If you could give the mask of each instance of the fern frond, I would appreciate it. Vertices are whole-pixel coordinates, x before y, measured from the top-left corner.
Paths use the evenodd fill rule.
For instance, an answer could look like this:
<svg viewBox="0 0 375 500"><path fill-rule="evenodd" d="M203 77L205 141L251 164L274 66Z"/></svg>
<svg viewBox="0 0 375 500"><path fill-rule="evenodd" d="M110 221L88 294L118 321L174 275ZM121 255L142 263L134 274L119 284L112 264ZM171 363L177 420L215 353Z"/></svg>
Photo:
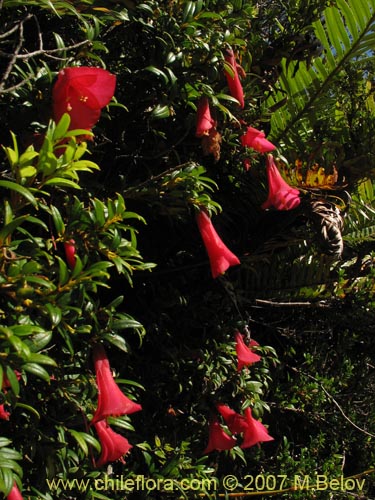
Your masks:
<svg viewBox="0 0 375 500"><path fill-rule="evenodd" d="M308 117L311 126L324 106L325 110L334 109L331 100L335 100L334 93L329 92L347 63L361 59L362 63L365 59L374 58L373 51L375 44L375 5L373 0L337 0L334 6L328 8L324 11L322 19L314 23L315 34L322 44L324 51L322 56L316 58L311 66L305 62L294 62L289 64L285 58L282 62L282 69L278 84L278 90L268 97L267 104L271 109L276 109L271 118L271 139L278 142L282 139L287 141L289 135L295 137L308 131L308 126L303 124L302 119ZM288 98L284 105L278 107L285 99L286 94Z"/></svg>

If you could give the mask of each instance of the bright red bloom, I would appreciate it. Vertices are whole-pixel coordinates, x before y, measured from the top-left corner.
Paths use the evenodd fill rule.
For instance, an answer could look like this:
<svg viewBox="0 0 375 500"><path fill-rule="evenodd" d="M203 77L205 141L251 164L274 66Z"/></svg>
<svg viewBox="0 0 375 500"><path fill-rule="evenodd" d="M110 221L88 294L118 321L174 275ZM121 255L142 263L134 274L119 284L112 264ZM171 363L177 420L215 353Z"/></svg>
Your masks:
<svg viewBox="0 0 375 500"><path fill-rule="evenodd" d="M113 462L119 460L124 463L123 455L127 454L132 447L132 446L125 437L113 431L106 421L102 420L94 424L94 425L99 438L101 446L101 454L96 464L97 468L109 462Z"/></svg>
<svg viewBox="0 0 375 500"><path fill-rule="evenodd" d="M4 404L1 404L0 407L0 419L5 420L9 420L10 416L10 414L9 412L5 410Z"/></svg>
<svg viewBox="0 0 375 500"><path fill-rule="evenodd" d="M237 256L232 253L226 246L220 238L215 229L210 218L204 210L201 210L196 217L198 227L204 244L210 261L211 270L213 278L215 278L223 273L231 266L240 264L240 261Z"/></svg>
<svg viewBox="0 0 375 500"><path fill-rule="evenodd" d="M76 261L76 251L75 240L73 239L68 240L70 241L64 242L64 247L66 258L66 260L70 268L70 269L74 269Z"/></svg>
<svg viewBox="0 0 375 500"><path fill-rule="evenodd" d="M209 130L215 126L215 120L212 120L208 99L205 97L203 97L199 100L197 112L196 132L196 136L201 137L209 134Z"/></svg>
<svg viewBox="0 0 375 500"><path fill-rule="evenodd" d="M260 361L261 357L252 351L244 342L243 337L241 333L237 331L235 334L236 347L237 359L238 364L237 365L237 371L239 371L245 366L250 365L254 363ZM251 341L249 346L259 345L255 341Z"/></svg>
<svg viewBox="0 0 375 500"><path fill-rule="evenodd" d="M241 415L237 413L228 406L224 404L217 404L216 407L219 412L222 416L230 431L234 434L240 434L246 431L248 425L246 419Z"/></svg>
<svg viewBox="0 0 375 500"><path fill-rule="evenodd" d="M243 75L245 71L236 62L234 54L232 50L228 50L224 57L225 61L231 66L232 74L225 70L225 74L227 82L231 95L238 100L241 108L244 108L244 94L242 84L241 84L238 71L240 70Z"/></svg>
<svg viewBox="0 0 375 500"><path fill-rule="evenodd" d="M69 129L80 129L91 130L100 117L101 109L109 103L114 94L116 82L116 77L107 71L101 68L87 67L69 67L60 71L52 92L53 108L53 117L56 123L59 121L64 113L69 113L71 120Z"/></svg>
<svg viewBox="0 0 375 500"><path fill-rule="evenodd" d="M266 163L267 176L269 187L269 192L267 200L262 204L262 208L266 209L272 206L278 210L290 210L296 208L300 203L300 194L299 190L291 187L282 177L274 161L273 157L270 153L267 157L267 165Z"/></svg>
<svg viewBox="0 0 375 500"><path fill-rule="evenodd" d="M7 497L8 500L23 500L23 498L16 484L15 482L10 492Z"/></svg>
<svg viewBox="0 0 375 500"><path fill-rule="evenodd" d="M111 372L110 365L103 346L98 344L94 348L93 353L94 363L96 374L96 380L98 388L98 406L92 420L93 424L108 417L129 414L142 410L141 405L130 400L127 396L123 394L119 387L114 380Z"/></svg>
<svg viewBox="0 0 375 500"><path fill-rule="evenodd" d="M235 439L227 434L221 426L217 419L215 419L210 422L209 429L209 441L207 446L203 453L205 454L209 453L214 450L222 451L223 450L227 450L233 448L237 443Z"/></svg>
<svg viewBox="0 0 375 500"><path fill-rule="evenodd" d="M247 423L247 427L244 433L243 443L241 444L241 448L248 448L257 444L261 442L271 441L275 439L269 435L266 428L263 424L252 417L251 409L247 408L244 413Z"/></svg>
<svg viewBox="0 0 375 500"><path fill-rule="evenodd" d="M242 135L240 139L243 147L250 147L259 152L262 153L268 152L273 150L277 147L265 138L264 132L258 130L252 127L248 127L246 133Z"/></svg>

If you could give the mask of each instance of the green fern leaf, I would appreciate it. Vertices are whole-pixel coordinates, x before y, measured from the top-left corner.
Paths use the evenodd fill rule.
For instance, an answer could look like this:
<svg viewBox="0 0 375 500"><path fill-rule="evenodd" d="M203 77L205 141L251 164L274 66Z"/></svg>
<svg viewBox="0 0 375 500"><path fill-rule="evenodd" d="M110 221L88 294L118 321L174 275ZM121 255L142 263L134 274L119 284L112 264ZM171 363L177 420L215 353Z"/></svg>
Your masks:
<svg viewBox="0 0 375 500"><path fill-rule="evenodd" d="M373 48L375 44L375 5L373 0L337 0L336 5L325 10L322 18L314 23L315 34L323 46L324 53L310 65L303 62L288 62L285 58L281 64L282 69L278 84L277 91L268 97L267 104L270 109L276 109L271 118L271 128L270 139L276 142L289 142L291 138L301 137L302 120L306 119L309 125L305 126L306 130L314 123L322 110L334 110L334 93L329 93L348 62L373 58Z"/></svg>

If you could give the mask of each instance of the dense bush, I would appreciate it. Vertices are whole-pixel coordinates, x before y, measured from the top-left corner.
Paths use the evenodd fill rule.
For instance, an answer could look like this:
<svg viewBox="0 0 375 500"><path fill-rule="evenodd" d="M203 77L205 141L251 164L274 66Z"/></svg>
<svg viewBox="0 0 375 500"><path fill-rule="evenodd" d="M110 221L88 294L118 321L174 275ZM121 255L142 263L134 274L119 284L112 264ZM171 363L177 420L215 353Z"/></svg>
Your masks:
<svg viewBox="0 0 375 500"><path fill-rule="evenodd" d="M371 498L374 494L374 330L374 150L373 29L375 14L371 0L355 0L291 2L232 0L161 1L39 0L0 0L1 179L0 378L1 387L0 488L5 497L38 499L103 498L218 498L227 494L273 491L279 498ZM233 421L219 413L220 403L236 411ZM322 478L350 482L317 485L317 473ZM237 366L244 355L245 367Z"/></svg>

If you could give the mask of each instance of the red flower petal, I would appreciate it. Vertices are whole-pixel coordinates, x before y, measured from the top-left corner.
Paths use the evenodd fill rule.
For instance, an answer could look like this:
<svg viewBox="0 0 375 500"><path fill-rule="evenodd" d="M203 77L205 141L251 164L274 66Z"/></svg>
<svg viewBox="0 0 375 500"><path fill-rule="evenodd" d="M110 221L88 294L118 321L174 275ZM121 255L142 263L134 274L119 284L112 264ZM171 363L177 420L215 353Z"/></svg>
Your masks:
<svg viewBox="0 0 375 500"><path fill-rule="evenodd" d="M269 435L266 428L263 424L252 417L251 409L247 408L245 411L245 417L248 425L244 435L243 443L241 444L241 448L247 448L259 443L274 440L274 438Z"/></svg>
<svg viewBox="0 0 375 500"><path fill-rule="evenodd" d="M94 424L97 433L101 444L101 454L96 464L97 468L109 462L120 460L124 462L123 456L132 448L132 446L125 437L113 431L106 421L102 420Z"/></svg>
<svg viewBox="0 0 375 500"><path fill-rule="evenodd" d="M267 200L262 204L262 208L265 209L272 207L276 208L278 210L290 210L296 208L300 203L300 194L299 190L292 187L283 179L274 161L273 157L270 153L267 157L266 169L269 188L269 192Z"/></svg>
<svg viewBox="0 0 375 500"><path fill-rule="evenodd" d="M262 358L258 354L254 353L244 342L243 337L241 333L237 331L235 334L237 359L238 361L237 367L237 371L239 371L245 366L250 365L258 361Z"/></svg>
<svg viewBox="0 0 375 500"><path fill-rule="evenodd" d="M222 241L214 228L211 220L205 211L201 210L196 217L198 227L210 261L211 270L213 278L215 278L223 273L231 266L240 264L238 257L231 252Z"/></svg>
<svg viewBox="0 0 375 500"><path fill-rule="evenodd" d="M8 500L23 500L23 498L20 492L15 482L10 492L7 497Z"/></svg>
<svg viewBox="0 0 375 500"><path fill-rule="evenodd" d="M129 414L142 410L141 405L130 400L120 389L114 380L111 371L109 362L104 349L102 345L95 345L93 353L95 370L96 372L96 380L98 388L98 406L92 420L93 424L110 416L115 416Z"/></svg>
<svg viewBox="0 0 375 500"><path fill-rule="evenodd" d="M232 50L228 50L224 57L226 62L231 66L232 71L233 75L227 71L225 71L225 74L230 93L233 97L237 99L241 108L244 108L244 94L242 85L239 78L238 69L238 65L236 62L234 54ZM242 75L244 72L241 67L242 73L241 71Z"/></svg>
<svg viewBox="0 0 375 500"><path fill-rule="evenodd" d="M208 444L203 453L205 454L209 453L214 450L222 451L223 450L227 450L233 448L237 443L235 439L227 434L220 425L218 421L215 419L209 424L209 440Z"/></svg>
<svg viewBox="0 0 375 500"><path fill-rule="evenodd" d="M81 67L70 67L60 71L52 92L53 108L53 118L57 123L64 113L69 113L71 120L70 129L83 129L90 130L96 123L100 116L101 109L109 103L114 94L116 81L116 77L107 71L101 68Z"/></svg>
<svg viewBox="0 0 375 500"><path fill-rule="evenodd" d="M216 407L217 409L224 419L224 420L232 434L241 434L246 430L248 425L246 419L241 415L237 413L228 406L224 404L217 404Z"/></svg>
<svg viewBox="0 0 375 500"><path fill-rule="evenodd" d="M201 137L208 134L209 130L214 127L215 123L211 116L209 104L207 97L203 97L199 100L197 112L196 135L197 137Z"/></svg>
<svg viewBox="0 0 375 500"><path fill-rule="evenodd" d="M256 129L252 127L248 127L246 133L240 137L241 142L244 147L250 147L259 152L262 153L268 152L274 150L276 147L269 141L265 138L265 134L263 132Z"/></svg>
<svg viewBox="0 0 375 500"><path fill-rule="evenodd" d="M4 404L1 404L0 407L0 419L5 420L9 420L10 416L10 414L9 412L5 410L5 408Z"/></svg>

